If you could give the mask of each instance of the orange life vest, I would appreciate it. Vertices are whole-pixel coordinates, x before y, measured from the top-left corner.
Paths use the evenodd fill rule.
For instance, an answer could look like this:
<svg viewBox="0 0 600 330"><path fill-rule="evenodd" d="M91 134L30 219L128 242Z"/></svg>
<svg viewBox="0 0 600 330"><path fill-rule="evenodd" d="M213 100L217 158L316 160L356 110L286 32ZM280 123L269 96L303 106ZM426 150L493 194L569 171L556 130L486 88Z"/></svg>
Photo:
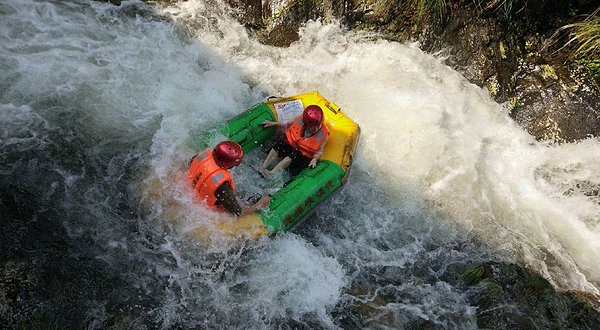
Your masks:
<svg viewBox="0 0 600 330"><path fill-rule="evenodd" d="M315 133L307 138L303 138L303 133L304 127L302 114L300 115L286 131L287 140L290 145L298 150L307 157L312 158L319 149L324 138L324 137L329 136L330 132L324 123L322 124L320 129Z"/></svg>
<svg viewBox="0 0 600 330"><path fill-rule="evenodd" d="M234 189L234 184L231 175L228 170L223 169L218 166L214 160L211 149L207 149L193 158L188 171L188 177L198 197L203 200L206 200L206 204L213 210L219 210L223 211L224 207L220 205L215 195L216 191L223 183L228 182L232 189Z"/></svg>

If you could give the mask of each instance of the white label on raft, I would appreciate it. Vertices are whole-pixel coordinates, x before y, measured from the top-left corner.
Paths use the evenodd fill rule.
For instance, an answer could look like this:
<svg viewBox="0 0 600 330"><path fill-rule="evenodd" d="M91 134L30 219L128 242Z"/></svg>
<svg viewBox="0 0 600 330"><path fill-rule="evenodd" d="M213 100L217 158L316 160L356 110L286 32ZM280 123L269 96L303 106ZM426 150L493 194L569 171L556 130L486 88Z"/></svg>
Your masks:
<svg viewBox="0 0 600 330"><path fill-rule="evenodd" d="M280 123L287 124L291 123L297 117L303 112L304 108L301 100L299 98L298 100L286 101L288 102L275 103L274 106L277 112L278 120Z"/></svg>

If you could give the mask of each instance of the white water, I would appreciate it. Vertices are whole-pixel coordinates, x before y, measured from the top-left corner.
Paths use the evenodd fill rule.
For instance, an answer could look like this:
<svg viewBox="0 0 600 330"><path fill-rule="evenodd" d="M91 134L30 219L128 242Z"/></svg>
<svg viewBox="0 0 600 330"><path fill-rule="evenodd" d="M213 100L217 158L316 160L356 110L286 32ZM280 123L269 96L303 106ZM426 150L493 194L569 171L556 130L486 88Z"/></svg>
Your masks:
<svg viewBox="0 0 600 330"><path fill-rule="evenodd" d="M137 12L146 6L130 0L118 8L104 3L20 0L0 3L0 146L12 166L2 167L3 176L29 175L27 180L48 187L46 200L57 198L65 215L58 221L66 228L71 245L102 264L104 277L116 276L125 284L115 284L108 294L88 298L85 325L98 329L110 324L157 324L165 328L181 325L188 327L274 328L280 325L332 328L358 304L372 302L380 308L362 316L363 324L410 328L423 319L446 328L471 329L473 309L465 301L463 289L445 280L449 267L493 260L514 261L540 272L559 288L597 292L600 281L600 208L598 196L587 197L575 187L581 182L600 184L600 141L593 139L561 146L538 143L510 120L505 109L434 56L421 52L416 44L390 43L347 32L336 25L308 24L302 31L300 41L285 49L260 45L216 3L190 1L157 11L176 23ZM289 95L315 90L342 107L361 126L362 132L353 172L346 187L295 232L263 242L260 246L234 250L226 242L205 248L190 243L183 234L214 216L195 203L180 178L193 152L193 137L271 95ZM250 173L238 170L239 181L249 181Z"/></svg>

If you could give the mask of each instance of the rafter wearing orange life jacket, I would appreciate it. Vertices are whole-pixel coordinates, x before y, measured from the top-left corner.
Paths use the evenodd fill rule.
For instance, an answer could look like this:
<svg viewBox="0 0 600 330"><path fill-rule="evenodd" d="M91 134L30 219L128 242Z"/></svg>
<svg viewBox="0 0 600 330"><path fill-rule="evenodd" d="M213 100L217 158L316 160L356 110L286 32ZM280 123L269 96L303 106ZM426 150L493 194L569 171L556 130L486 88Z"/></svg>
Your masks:
<svg viewBox="0 0 600 330"><path fill-rule="evenodd" d="M235 189L233 181L230 172L218 166L213 157L213 151L208 149L196 155L193 159L188 170L188 178L199 198L206 201L207 206L214 210L225 211L224 207L220 204L215 196L215 192L223 183L228 182L232 189Z"/></svg>
<svg viewBox="0 0 600 330"><path fill-rule="evenodd" d="M307 138L303 138L303 133L305 126L303 123L303 117L299 116L286 131L287 140L290 145L300 151L305 156L312 159L317 152L318 152L325 137L329 136L330 132L324 123L323 123L318 131Z"/></svg>

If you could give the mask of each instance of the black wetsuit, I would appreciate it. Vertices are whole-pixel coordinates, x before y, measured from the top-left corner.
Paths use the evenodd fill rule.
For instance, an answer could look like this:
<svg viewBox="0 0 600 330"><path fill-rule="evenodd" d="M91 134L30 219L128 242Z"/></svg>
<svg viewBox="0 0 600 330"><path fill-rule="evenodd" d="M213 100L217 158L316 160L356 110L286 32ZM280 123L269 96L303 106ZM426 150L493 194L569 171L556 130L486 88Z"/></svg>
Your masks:
<svg viewBox="0 0 600 330"><path fill-rule="evenodd" d="M233 188L228 184L230 183L226 182L219 186L215 192L215 196L220 204L229 212L237 216L240 216L242 212L242 208L238 202L235 195Z"/></svg>

